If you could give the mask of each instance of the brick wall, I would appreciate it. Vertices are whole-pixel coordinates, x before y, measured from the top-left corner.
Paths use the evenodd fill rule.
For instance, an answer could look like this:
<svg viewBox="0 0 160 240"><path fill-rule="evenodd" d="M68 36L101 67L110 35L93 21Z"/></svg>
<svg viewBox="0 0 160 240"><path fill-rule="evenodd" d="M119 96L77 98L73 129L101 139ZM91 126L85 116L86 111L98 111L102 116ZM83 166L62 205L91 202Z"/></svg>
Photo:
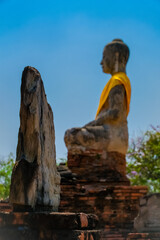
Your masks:
<svg viewBox="0 0 160 240"><path fill-rule="evenodd" d="M93 215L89 215L82 213L37 213L33 212L27 213L18 213L0 213L0 239L3 240L49 240L53 239L62 240L99 240L100 235L100 231L95 229L97 229L98 220L97 217Z"/></svg>
<svg viewBox="0 0 160 240"><path fill-rule="evenodd" d="M62 212L76 212L95 213L99 218L99 228L103 229L101 239L117 239L122 240L127 238L128 233L133 232L133 219L137 216L138 212L139 199L147 193L147 187L143 186L130 186L130 183L126 176L126 170L125 172L126 165L125 156L117 153L112 153L104 155L91 153L80 155L73 155L69 152L68 157L68 167L63 164L59 165L59 171L61 175L61 201L59 210Z"/></svg>

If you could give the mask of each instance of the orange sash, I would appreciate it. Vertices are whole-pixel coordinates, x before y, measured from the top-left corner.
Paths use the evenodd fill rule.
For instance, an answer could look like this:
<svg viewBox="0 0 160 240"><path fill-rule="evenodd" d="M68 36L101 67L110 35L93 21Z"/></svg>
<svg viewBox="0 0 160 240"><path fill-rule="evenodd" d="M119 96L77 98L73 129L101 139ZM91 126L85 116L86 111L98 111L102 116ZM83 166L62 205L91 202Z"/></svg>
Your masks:
<svg viewBox="0 0 160 240"><path fill-rule="evenodd" d="M124 87L126 92L127 102L127 115L128 115L130 108L131 91L131 86L130 81L126 74L122 72L118 72L113 75L104 88L101 95L98 109L96 114L96 118L100 112L107 99L112 88L116 86L117 85L123 84Z"/></svg>

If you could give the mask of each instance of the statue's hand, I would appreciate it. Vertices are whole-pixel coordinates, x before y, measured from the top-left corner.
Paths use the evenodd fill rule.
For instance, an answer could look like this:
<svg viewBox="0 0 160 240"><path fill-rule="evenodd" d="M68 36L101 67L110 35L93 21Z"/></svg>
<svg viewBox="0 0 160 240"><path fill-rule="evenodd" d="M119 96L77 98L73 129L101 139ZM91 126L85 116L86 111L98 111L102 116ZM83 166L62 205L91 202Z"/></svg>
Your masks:
<svg viewBox="0 0 160 240"><path fill-rule="evenodd" d="M110 123L111 122L116 121L120 118L121 112L125 111L122 109L127 108L123 105L127 102L123 100L125 99L126 101L125 90L123 86L124 85L118 85L114 87L110 92L108 99L109 104L109 108L105 110L102 112L100 112L96 119L83 126L85 127L94 126L98 126L106 124L106 122Z"/></svg>

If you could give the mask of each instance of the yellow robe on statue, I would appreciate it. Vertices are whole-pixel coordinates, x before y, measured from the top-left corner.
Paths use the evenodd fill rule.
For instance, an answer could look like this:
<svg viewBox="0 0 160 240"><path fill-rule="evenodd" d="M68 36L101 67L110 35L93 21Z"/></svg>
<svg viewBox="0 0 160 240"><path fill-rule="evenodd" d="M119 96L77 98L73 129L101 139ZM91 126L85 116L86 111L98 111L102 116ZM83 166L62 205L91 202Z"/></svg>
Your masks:
<svg viewBox="0 0 160 240"><path fill-rule="evenodd" d="M101 95L98 109L96 114L96 118L100 112L107 99L112 88L116 86L117 85L121 85L121 83L124 87L126 92L127 108L127 115L128 115L130 107L131 91L131 86L130 81L126 74L122 72L118 72L113 75L104 88Z"/></svg>

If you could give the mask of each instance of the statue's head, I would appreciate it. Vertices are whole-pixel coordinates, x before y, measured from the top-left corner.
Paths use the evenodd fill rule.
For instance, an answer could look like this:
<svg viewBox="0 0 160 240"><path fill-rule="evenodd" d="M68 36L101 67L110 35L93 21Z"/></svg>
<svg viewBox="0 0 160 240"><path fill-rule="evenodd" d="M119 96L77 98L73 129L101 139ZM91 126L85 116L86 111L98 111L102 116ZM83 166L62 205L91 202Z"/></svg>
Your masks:
<svg viewBox="0 0 160 240"><path fill-rule="evenodd" d="M103 72L106 73L113 74L117 72L126 72L126 66L129 56L129 49L127 45L120 39L114 39L113 41L105 46L103 53L103 58L101 62L102 68L103 68Z"/></svg>

